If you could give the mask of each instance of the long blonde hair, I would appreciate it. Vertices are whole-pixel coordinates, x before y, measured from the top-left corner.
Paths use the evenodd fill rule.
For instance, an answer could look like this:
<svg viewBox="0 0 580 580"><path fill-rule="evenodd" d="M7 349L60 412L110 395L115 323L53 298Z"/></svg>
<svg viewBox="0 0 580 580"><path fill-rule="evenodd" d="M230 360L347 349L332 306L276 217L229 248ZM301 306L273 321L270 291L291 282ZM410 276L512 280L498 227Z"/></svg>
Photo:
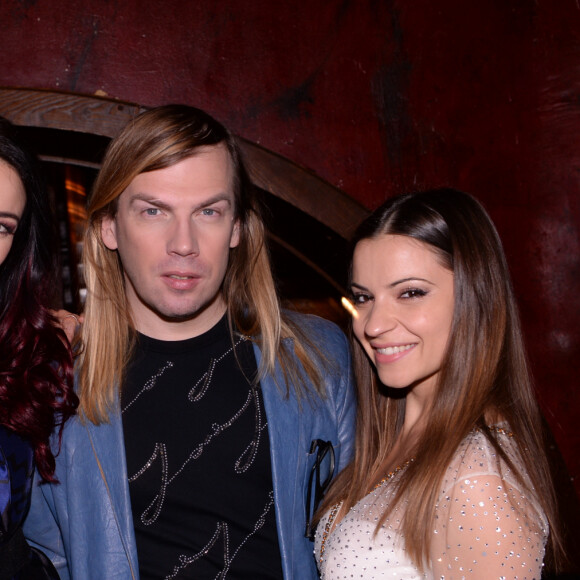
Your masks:
<svg viewBox="0 0 580 580"><path fill-rule="evenodd" d="M196 108L183 105L167 105L148 110L136 117L110 144L88 203L88 219L83 252L84 272L87 294L83 325L79 341L78 373L80 410L84 417L97 424L107 420L123 382L123 373L131 356L134 340L134 328L125 293L123 268L117 253L106 248L101 237L101 225L104 218L115 216L118 198L137 175L171 166L197 153L201 147L225 144L234 169L235 218L240 226L240 244L230 251L229 263L222 289L230 327L251 337L259 344L262 355L256 380L273 373L278 360L281 366L288 391L292 383L299 397L311 391L310 385L321 395L325 395L320 373L322 357L291 319L282 314L271 271L263 224L252 186L249 182L235 139L225 127L206 113ZM286 348L283 338L291 338L292 349Z"/></svg>
<svg viewBox="0 0 580 580"><path fill-rule="evenodd" d="M548 465L543 420L535 397L525 352L516 303L501 242L493 223L481 205L471 196L454 190L443 189L399 196L388 200L360 225L353 239L353 250L358 242L387 234L408 236L430 245L442 263L454 273L454 316L448 346L440 373L432 409L424 433L417 446L414 462L402 473L396 497L379 523L379 526L404 495L405 515L402 526L406 550L421 569L429 550L434 512L443 476L461 442L475 428L481 429L499 455L514 471L524 489L533 493L546 515L551 529L550 539L553 555L561 554L561 542L554 490ZM318 518L332 505L342 500L347 510L367 494L374 478L395 442L402 426L405 412L405 399L385 396L373 367L359 342L352 338L353 357L358 397L357 432L354 461L339 476L329 491L317 514ZM536 491L529 490L524 479L498 444L495 432L487 427L485 419L489 413L509 422L526 471Z"/></svg>

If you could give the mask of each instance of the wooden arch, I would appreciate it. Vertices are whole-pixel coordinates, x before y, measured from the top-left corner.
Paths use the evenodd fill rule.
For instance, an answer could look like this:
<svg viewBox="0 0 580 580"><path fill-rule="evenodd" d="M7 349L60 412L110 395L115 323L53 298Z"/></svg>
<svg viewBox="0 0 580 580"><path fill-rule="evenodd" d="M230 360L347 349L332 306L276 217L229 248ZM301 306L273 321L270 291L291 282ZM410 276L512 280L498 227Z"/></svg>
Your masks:
<svg viewBox="0 0 580 580"><path fill-rule="evenodd" d="M255 185L289 203L320 222L343 238L349 239L355 227L369 213L365 208L343 192L315 175L280 156L242 138L236 137L243 152L250 177ZM106 98L43 90L15 88L0 88L0 114L17 125L83 133L112 138L136 115L146 109L139 105Z"/></svg>

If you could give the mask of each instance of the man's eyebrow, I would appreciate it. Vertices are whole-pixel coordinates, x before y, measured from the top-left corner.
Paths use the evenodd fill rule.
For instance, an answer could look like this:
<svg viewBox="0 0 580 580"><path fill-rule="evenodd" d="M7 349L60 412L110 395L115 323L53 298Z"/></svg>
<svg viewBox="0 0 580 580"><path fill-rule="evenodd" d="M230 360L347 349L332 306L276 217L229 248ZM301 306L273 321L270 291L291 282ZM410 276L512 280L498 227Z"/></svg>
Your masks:
<svg viewBox="0 0 580 580"><path fill-rule="evenodd" d="M135 193L129 201L130 205L138 201L142 201L161 209L171 209L171 205L155 197L155 194ZM194 207L194 211L204 208L219 202L226 201L229 207L232 207L232 202L231 195L226 193L220 193L203 201L203 202Z"/></svg>
<svg viewBox="0 0 580 580"><path fill-rule="evenodd" d="M153 194L137 193L132 195L129 201L129 205L132 205L136 202L142 201L159 208L164 209L169 209L170 205L158 199Z"/></svg>
<svg viewBox="0 0 580 580"><path fill-rule="evenodd" d="M231 194L225 193L220 193L206 200L202 203L197 206L196 205L196 209L200 209L214 204L223 201L227 202L228 206L232 208L232 198Z"/></svg>

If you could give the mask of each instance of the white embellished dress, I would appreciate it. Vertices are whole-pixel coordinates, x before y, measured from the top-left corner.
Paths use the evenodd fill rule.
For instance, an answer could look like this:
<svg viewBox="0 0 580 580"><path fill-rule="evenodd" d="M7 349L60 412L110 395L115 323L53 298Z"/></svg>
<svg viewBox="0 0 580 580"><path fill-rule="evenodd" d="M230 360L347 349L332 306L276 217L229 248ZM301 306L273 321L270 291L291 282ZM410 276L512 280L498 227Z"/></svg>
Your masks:
<svg viewBox="0 0 580 580"><path fill-rule="evenodd" d="M540 579L545 546L548 535L548 524L536 501L521 490L512 472L480 431L473 431L463 442L445 474L436 509L428 566L423 574L416 568L406 552L400 525L405 508L404 500L389 516L375 536L376 524L393 498L397 487L399 472L363 498L330 530L326 530L330 511L320 520L315 539L315 552L322 580L361 579L433 580L480 579L521 580ZM519 469L521 464L516 452L515 443L503 428L497 437L503 450Z"/></svg>

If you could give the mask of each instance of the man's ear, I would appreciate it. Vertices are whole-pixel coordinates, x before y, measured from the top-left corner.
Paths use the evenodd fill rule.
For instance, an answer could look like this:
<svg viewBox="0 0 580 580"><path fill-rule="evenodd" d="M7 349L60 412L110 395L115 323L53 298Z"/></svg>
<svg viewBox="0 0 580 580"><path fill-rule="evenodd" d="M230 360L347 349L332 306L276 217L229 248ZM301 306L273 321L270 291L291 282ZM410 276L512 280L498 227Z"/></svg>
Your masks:
<svg viewBox="0 0 580 580"><path fill-rule="evenodd" d="M116 223L114 217L110 216L107 216L102 219L101 226L101 237L105 246L111 250L116 250L118 247L116 233Z"/></svg>
<svg viewBox="0 0 580 580"><path fill-rule="evenodd" d="M239 220L236 220L234 224L234 225L230 239L230 243L229 248L233 248L238 246L240 241L240 224Z"/></svg>

